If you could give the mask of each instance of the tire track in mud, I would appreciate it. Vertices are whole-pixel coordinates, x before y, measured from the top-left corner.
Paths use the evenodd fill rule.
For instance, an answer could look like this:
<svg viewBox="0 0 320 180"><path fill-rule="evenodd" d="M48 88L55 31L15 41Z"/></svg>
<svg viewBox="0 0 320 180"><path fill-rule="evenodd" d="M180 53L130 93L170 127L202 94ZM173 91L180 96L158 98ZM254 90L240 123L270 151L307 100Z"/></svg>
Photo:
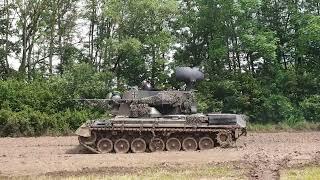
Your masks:
<svg viewBox="0 0 320 180"><path fill-rule="evenodd" d="M249 166L248 178L253 180L260 179L280 179L280 169L285 167L287 162L289 161L289 157L288 159L287 157L281 160L276 160L278 161L271 160L265 155L256 155L258 156L258 160L254 160L248 161L246 162L250 165Z"/></svg>
<svg viewBox="0 0 320 180"><path fill-rule="evenodd" d="M218 165L224 163L236 166L243 169L249 179L279 179L281 170L288 167L297 166L303 166L307 164L316 164L320 162L320 132L300 132L298 133L251 133L246 137L241 137L236 144L237 148L217 148L206 151L184 152L171 152L128 154L91 154L87 151L79 146L77 141L77 137L50 137L28 138L0 138L0 162L1 172L0 176L19 176L47 174L55 175L55 172L63 174L82 172L89 173L93 171L99 172L102 171L110 172L108 169L116 167L124 173L130 169L139 169L149 167L158 166L162 164L169 164L180 169L179 165L192 166L216 164Z"/></svg>
<svg viewBox="0 0 320 180"><path fill-rule="evenodd" d="M248 166L248 172L247 177L252 180L267 179L273 179L277 180L280 179L280 171L287 168L297 167L301 167L311 165L319 165L320 163L320 151L317 151L311 158L302 160L296 160L295 161L296 157L303 155L301 153L297 152L292 153L288 154L283 157L277 157L277 155L271 157L264 153L259 153L253 156L249 157L249 155L245 155L244 158L250 160L246 160L245 162Z"/></svg>

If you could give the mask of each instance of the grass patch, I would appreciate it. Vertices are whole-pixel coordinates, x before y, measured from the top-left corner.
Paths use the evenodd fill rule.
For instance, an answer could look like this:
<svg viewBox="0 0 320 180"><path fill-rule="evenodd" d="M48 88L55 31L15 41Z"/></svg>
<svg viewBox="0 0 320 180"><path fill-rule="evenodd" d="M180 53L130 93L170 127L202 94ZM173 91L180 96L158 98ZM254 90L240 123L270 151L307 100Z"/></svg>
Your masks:
<svg viewBox="0 0 320 180"><path fill-rule="evenodd" d="M88 180L86 179L93 180L97 179L114 180L139 180L143 179L150 180L159 180L157 179L166 180L172 180L181 179L185 180L204 179L245 179L244 173L242 171L244 170L235 169L235 167L226 165L222 166L206 166L200 165L202 166L188 166L168 168L169 167L155 167L143 169L139 170L140 171L126 173L124 172L120 172L113 174L107 174L102 171L98 173L92 173L77 175L75 172L74 175L59 175L55 176L53 175L49 175L34 177L18 177L13 179L31 179L48 180L46 179L53 180L57 179L68 180Z"/></svg>
<svg viewBox="0 0 320 180"><path fill-rule="evenodd" d="M247 127L248 129L248 131L255 132L287 132L306 131L319 131L320 129L320 123L316 123L310 122L303 121L290 125L289 125L285 123L264 123L266 124L258 123L248 123Z"/></svg>
<svg viewBox="0 0 320 180"><path fill-rule="evenodd" d="M280 179L283 180L309 180L320 179L320 166L307 166L309 167L296 168L282 171L281 174Z"/></svg>

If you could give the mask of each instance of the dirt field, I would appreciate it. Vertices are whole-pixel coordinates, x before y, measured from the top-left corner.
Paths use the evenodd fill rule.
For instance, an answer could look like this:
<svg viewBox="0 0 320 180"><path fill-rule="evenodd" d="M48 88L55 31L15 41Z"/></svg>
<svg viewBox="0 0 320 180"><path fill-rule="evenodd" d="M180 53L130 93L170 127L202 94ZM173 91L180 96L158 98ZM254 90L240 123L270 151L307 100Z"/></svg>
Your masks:
<svg viewBox="0 0 320 180"><path fill-rule="evenodd" d="M139 169L157 166L165 167L209 165L228 164L233 164L235 168L243 169L247 170L245 176L254 179L260 179L279 178L280 169L307 164L318 164L320 161L320 132L307 132L302 133L249 133L247 137L242 137L237 143L237 147L225 149L220 148L216 148L212 150L192 152L171 152L132 154L89 154L78 145L77 137L50 137L28 138L0 138L0 177L48 175L58 175L97 172L104 172L114 173L114 171L124 173Z"/></svg>

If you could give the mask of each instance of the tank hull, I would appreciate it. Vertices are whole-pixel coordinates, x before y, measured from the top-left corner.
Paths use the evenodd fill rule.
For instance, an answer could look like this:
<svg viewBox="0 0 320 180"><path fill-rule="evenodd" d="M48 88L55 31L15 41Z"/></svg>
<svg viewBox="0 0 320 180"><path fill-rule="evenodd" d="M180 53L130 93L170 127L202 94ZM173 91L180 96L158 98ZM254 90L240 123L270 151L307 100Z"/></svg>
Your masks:
<svg viewBox="0 0 320 180"><path fill-rule="evenodd" d="M132 152L137 153L141 152L170 151L177 151L182 150L189 151L211 149L217 146L227 147L235 143L238 138L243 135L246 135L246 123L245 116L241 115L227 114L194 114L192 115L171 115L158 118L130 118L126 116L117 116L108 120L100 120L90 121L82 125L76 132L79 137L79 143L89 150L95 153L109 153L113 152L120 153L125 153Z"/></svg>

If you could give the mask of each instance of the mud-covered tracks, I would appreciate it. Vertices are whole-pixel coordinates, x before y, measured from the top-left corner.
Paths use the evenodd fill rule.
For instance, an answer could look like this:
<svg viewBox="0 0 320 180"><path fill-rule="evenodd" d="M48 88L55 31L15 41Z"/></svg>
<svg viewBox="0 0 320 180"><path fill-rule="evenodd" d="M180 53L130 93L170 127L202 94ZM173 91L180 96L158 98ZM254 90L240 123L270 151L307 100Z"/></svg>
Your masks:
<svg viewBox="0 0 320 180"><path fill-rule="evenodd" d="M128 152L130 148L130 144L128 140L124 138L119 138L121 139L116 140L114 145L114 149L116 153L126 153Z"/></svg>
<svg viewBox="0 0 320 180"><path fill-rule="evenodd" d="M137 153L141 153L146 151L147 145L144 139L142 138L135 138L131 143L131 148L132 152Z"/></svg>
<svg viewBox="0 0 320 180"><path fill-rule="evenodd" d="M170 131L162 132L158 132L128 131L108 131L100 130L98 131L91 131L91 137L79 137L80 144L84 145L88 149L95 153L108 153L112 152L119 153L126 153L130 152L135 153L149 152L164 151L178 151L182 150L187 151L206 150L214 148L216 146L226 147L236 140L233 135L231 131L223 130L217 130L213 132L191 132L186 131L184 132Z"/></svg>
<svg viewBox="0 0 320 180"><path fill-rule="evenodd" d="M97 148L99 152L104 153L110 153L113 149L113 143L110 139L106 138L103 138L99 140L97 144Z"/></svg>
<svg viewBox="0 0 320 180"><path fill-rule="evenodd" d="M188 137L184 138L184 139L182 143L183 150L188 151L193 151L197 150L198 146L198 144L195 138L191 137Z"/></svg>
<svg viewBox="0 0 320 180"><path fill-rule="evenodd" d="M151 152L162 151L165 149L165 145L164 141L160 138L155 137L157 138L152 138L149 144L149 148Z"/></svg>
<svg viewBox="0 0 320 180"><path fill-rule="evenodd" d="M208 137L202 137L199 141L199 149L202 150L212 149L214 146L214 140L213 142L212 138Z"/></svg>

